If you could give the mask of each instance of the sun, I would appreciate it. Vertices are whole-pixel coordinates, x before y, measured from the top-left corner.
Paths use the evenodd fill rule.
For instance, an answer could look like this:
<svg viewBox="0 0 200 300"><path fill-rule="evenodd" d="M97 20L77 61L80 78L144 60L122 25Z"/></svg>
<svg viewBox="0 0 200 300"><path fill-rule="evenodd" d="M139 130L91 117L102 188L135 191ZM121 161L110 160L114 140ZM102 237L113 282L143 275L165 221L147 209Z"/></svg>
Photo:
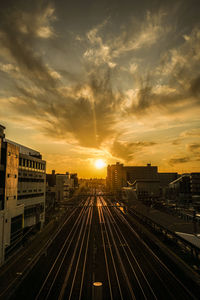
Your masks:
<svg viewBox="0 0 200 300"><path fill-rule="evenodd" d="M98 159L94 161L96 162L94 164L97 169L101 169L105 167L106 165L105 161L102 159Z"/></svg>

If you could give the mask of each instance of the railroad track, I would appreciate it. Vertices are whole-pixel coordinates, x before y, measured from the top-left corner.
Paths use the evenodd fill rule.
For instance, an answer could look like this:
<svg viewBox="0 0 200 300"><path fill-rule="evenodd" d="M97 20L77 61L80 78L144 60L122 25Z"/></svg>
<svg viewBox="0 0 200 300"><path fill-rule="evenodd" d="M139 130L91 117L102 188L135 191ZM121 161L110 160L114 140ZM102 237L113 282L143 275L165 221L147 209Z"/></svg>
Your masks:
<svg viewBox="0 0 200 300"><path fill-rule="evenodd" d="M98 203L99 219L101 226L101 233L105 260L107 268L107 274L109 298L105 299L188 299L197 299L192 293L168 268L140 237L127 220L119 208L107 205L107 203L102 197L98 197Z"/></svg>
<svg viewBox="0 0 200 300"><path fill-rule="evenodd" d="M81 210L65 240L57 256L42 285L35 298L35 300L43 299L69 299L81 299L83 290L85 275L86 264L90 234L93 211L93 197L87 199L84 206L82 206ZM80 275L80 270L82 271Z"/></svg>
<svg viewBox="0 0 200 300"><path fill-rule="evenodd" d="M52 247L47 252L47 256L41 258L30 278L21 288L30 285L33 290L31 279L35 277L35 291L25 293L27 294L19 293L13 299L19 299L19 295L24 299L36 300L55 299L81 300L88 299L92 299L92 281L102 281L103 285L103 296L102 300L133 299L196 299L192 292L181 282L167 266L152 250L143 239L139 236L131 222L123 212L123 208L119 206L114 206L101 195L96 197L89 197L72 211L53 243ZM46 268L42 275L38 274L43 268Z"/></svg>

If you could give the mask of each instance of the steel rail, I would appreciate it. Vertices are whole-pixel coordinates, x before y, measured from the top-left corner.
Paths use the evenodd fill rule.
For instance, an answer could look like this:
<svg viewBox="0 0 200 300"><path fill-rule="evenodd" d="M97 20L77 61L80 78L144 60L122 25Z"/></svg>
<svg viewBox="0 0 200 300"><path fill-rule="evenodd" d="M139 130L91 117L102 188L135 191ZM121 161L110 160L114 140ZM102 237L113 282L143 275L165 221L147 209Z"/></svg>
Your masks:
<svg viewBox="0 0 200 300"><path fill-rule="evenodd" d="M128 249L137 266L143 277L148 287L155 299L157 299L157 298L150 284L143 271L138 262L125 237L118 225L116 221L115 226L113 226L115 232L121 244L124 242ZM131 262L125 247L122 247L130 266L133 273L135 277L142 292L145 299L148 299L145 294L144 290L137 275L132 263ZM110 215L110 216L114 221L114 218L111 212L107 206L106 208L107 210ZM119 233L121 236L121 238L120 238ZM118 214L117 217L119 218ZM121 214L120 211L119 213ZM118 230L118 232L116 231ZM117 230L116 229L117 227ZM121 239L122 238L122 241Z"/></svg>
<svg viewBox="0 0 200 300"><path fill-rule="evenodd" d="M101 217L103 221L105 233L105 237L106 236L109 248L112 261L113 266L118 287L121 299L123 300L124 298L123 296L121 287L119 278L116 265L113 253L113 251L110 240L108 232L106 225L106 224L102 208L102 206L100 206Z"/></svg>
<svg viewBox="0 0 200 300"><path fill-rule="evenodd" d="M55 276L54 277L53 281L49 290L46 298L44 299L48 299L49 296L51 291L54 286L55 282L58 277L59 273L60 272L63 265L66 257L70 248L71 245L74 240L75 236L75 234L76 234L80 224L81 224L81 229L82 227L83 220L84 218L84 213L85 213L87 209L84 205L83 209L84 208L80 219L79 220L77 225L76 223L76 228L74 229L73 227L74 231L73 234L66 250L64 251L64 255L57 271ZM78 241L77 242L78 244Z"/></svg>
<svg viewBox="0 0 200 300"><path fill-rule="evenodd" d="M83 270L82 275L80 289L79 296L79 300L81 300L82 292L84 278L86 265L87 256L89 243L90 234L92 221L93 213L93 206L91 209L91 215L89 223L89 227L87 239L85 254L83 266Z"/></svg>
<svg viewBox="0 0 200 300"><path fill-rule="evenodd" d="M60 300L64 298L64 295L68 280L71 272L72 266L75 260L75 257L78 247L81 237L85 223L86 217L86 215L84 215L83 218L81 225L80 231L79 232L78 239L77 239L75 247L72 258L71 257L71 261L69 265L67 273L64 279L64 282L63 282L61 290L59 295L58 300ZM88 207L86 207L86 211L88 211Z"/></svg>
<svg viewBox="0 0 200 300"><path fill-rule="evenodd" d="M104 255L105 259L106 269L108 280L109 289L110 293L110 299L113 300L113 294L111 284L110 274L108 264L108 260L106 252L106 248L104 236L103 232L102 219L100 209L98 205L97 204L98 210L99 220L100 224L101 234L103 245ZM100 199L96 200L99 201L99 200Z"/></svg>
<svg viewBox="0 0 200 300"><path fill-rule="evenodd" d="M150 262L151 261L147 260L147 264L150 265L151 269L156 276L157 276L159 280L163 285L168 292L171 296L171 298L174 298L173 294L169 291L169 287L167 286L165 281L161 279L160 274L158 274L158 273ZM119 220L123 223L124 223L124 220L122 220L122 214L120 210L119 210L117 206L114 207L115 211L115 212ZM144 281L146 281L151 290L152 290L151 286L148 284L148 280L147 279ZM141 270L142 273L144 274L144 273L141 268L139 264L138 265L138 266ZM154 293L153 291L154 297L156 297ZM147 277L144 275L145 279ZM117 223L116 226L118 226Z"/></svg>
<svg viewBox="0 0 200 300"><path fill-rule="evenodd" d="M128 276L123 262L118 248L114 237L112 228L111 227L110 216L105 208L104 206L104 208L105 214L108 226L113 243L119 262L122 272L127 284L129 291L131 295L132 299L136 300L136 298L131 284Z"/></svg>
<svg viewBox="0 0 200 300"><path fill-rule="evenodd" d="M172 299L176 299L169 289L169 288L166 284L166 282L162 279L160 275L156 270L153 265L152 262L151 262L148 260L146 260L147 264L151 267L152 272L156 275L158 279L163 285L167 291L170 295L171 300ZM118 214L118 217L121 217L121 213L118 211L115 212ZM122 222L124 221L122 220L121 220Z"/></svg>
<svg viewBox="0 0 200 300"><path fill-rule="evenodd" d="M74 273L72 282L70 292L68 298L68 300L70 300L72 295L73 290L76 277L79 264L81 255L83 250L83 246L85 239L86 232L87 230L87 226L84 227L84 231L83 233L80 247L78 257L76 263L76 265ZM88 225L90 220L92 209L91 211L91 207L89 207L88 212L86 223L87 224L88 222ZM87 252L86 255L87 257Z"/></svg>
<svg viewBox="0 0 200 300"><path fill-rule="evenodd" d="M158 278L163 285L171 296L173 299L173 294L169 291L169 287L167 286L165 281L161 279L160 275L155 269L152 264L149 260L146 260L147 264L151 267L151 269L153 272ZM121 214L118 210L117 212L116 210L117 216L124 224L123 220L121 220Z"/></svg>
<svg viewBox="0 0 200 300"><path fill-rule="evenodd" d="M176 280L176 282L178 282L183 289L184 290L190 295L191 299L196 299L196 298L188 289L174 274L160 259L152 250L146 243L138 234L132 227L126 219L119 211L117 208L113 208L118 210L118 212L123 220L124 222L134 234L138 239L152 255L159 263L168 274ZM169 288L166 289L169 291L170 295L171 294L169 290ZM162 281L161 278L160 280ZM155 273L155 270L154 271ZM160 276L159 277L160 279Z"/></svg>
<svg viewBox="0 0 200 300"><path fill-rule="evenodd" d="M32 268L38 261L41 256L44 252L44 251L48 249L49 247L57 237L58 235L69 220L75 213L77 209L78 208L75 208L64 222L58 229L47 241L37 254L36 253L33 257L25 267L23 271L22 270L22 274L25 273L25 277ZM19 280L19 277L17 277L9 283L5 289L1 292L0 297L1 297L6 294L11 287L15 284L15 286L16 288L16 284L15 283ZM18 259L24 255L24 253L21 253L23 254L19 256ZM17 260L17 259L12 263L13 265ZM23 278L23 274L20 278L21 279ZM34 261L34 265L33 263Z"/></svg>
<svg viewBox="0 0 200 300"><path fill-rule="evenodd" d="M44 299L48 299L48 297L52 289L56 279L58 275L68 251L71 244L75 235L79 225L81 222L81 218L84 213L84 212L86 209L87 208L83 207L71 229L65 241L56 258L41 287L35 299L35 300L39 299L39 298L45 287L45 286L48 282L48 280L53 271L55 271L54 269L58 260L61 256L64 249L71 235L73 235L72 236L68 244L68 246L66 250L63 252L65 252L59 265L55 275L51 284L48 290L48 292Z"/></svg>

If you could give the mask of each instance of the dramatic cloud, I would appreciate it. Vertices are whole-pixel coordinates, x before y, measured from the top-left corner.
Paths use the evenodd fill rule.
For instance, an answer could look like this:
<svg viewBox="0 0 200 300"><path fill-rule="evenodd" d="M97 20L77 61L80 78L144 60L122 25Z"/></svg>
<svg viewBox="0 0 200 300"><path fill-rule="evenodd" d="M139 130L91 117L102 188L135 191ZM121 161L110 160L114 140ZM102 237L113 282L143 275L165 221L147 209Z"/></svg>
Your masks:
<svg viewBox="0 0 200 300"><path fill-rule="evenodd" d="M199 73L200 63L200 28L196 27L192 31L189 36L184 36L184 42L177 49L171 49L162 56L161 63L155 72L150 72L147 80L143 80L135 96L132 100L132 103L127 112L138 115L142 115L149 112L152 113L152 109L160 110L164 113L176 113L188 110L188 108L199 107L200 102L199 94L200 96L200 77ZM159 82L159 85L155 85L155 81ZM165 84L167 80L168 85Z"/></svg>
<svg viewBox="0 0 200 300"><path fill-rule="evenodd" d="M189 151L193 152L194 153L198 153L199 155L200 147L200 143L192 143L194 144L189 144L188 147Z"/></svg>
<svg viewBox="0 0 200 300"><path fill-rule="evenodd" d="M152 142L138 142L132 143L134 142L129 143L125 142L122 142L115 140L113 143L111 148L110 151L113 156L117 158L122 159L127 162L133 159L136 152L141 151L145 148L148 147L156 145L156 143Z"/></svg>
<svg viewBox="0 0 200 300"><path fill-rule="evenodd" d="M15 67L11 64L2 65L1 69L7 72L18 70L23 73L23 79L15 83L16 87L17 96L10 101L10 105L20 114L38 119L42 130L48 134L56 138L67 139L70 135L83 146L90 147L99 147L103 141L111 136L114 132L115 116L115 111L120 101L119 97L113 94L111 85L109 72L99 70L97 76L94 71L90 73L84 82L77 83L70 87L63 88L60 74L46 65L34 49L37 38L48 38L53 35L53 31L50 26L50 21L55 19L53 16L54 10L51 5L44 6L42 1L39 1L33 5L31 12L25 12L17 9L11 10L7 7L1 15L1 20L2 24L0 32L2 39L2 46L7 49L17 66ZM92 33L89 35L91 42L96 34Z"/></svg>
<svg viewBox="0 0 200 300"><path fill-rule="evenodd" d="M95 27L87 33L87 37L89 44L89 46L85 52L84 57L96 65L107 64L111 68L115 67L117 64L116 60L122 55L134 51L138 50L144 47L149 47L156 43L160 37L170 29L163 26L163 19L165 15L162 11L154 14L148 11L145 16L143 22L135 18L131 19L127 24L120 29L120 34L116 36L109 37L111 36L106 34L107 26L109 29L109 19L105 21L101 24ZM82 40L79 38L80 42Z"/></svg>
<svg viewBox="0 0 200 300"><path fill-rule="evenodd" d="M70 147L74 149L77 156L84 152L84 160L90 161L95 151L113 162L117 159L139 164L149 159L156 164L162 164L166 167L181 164L181 168L184 164L197 168L198 154L200 142L199 120L200 108L200 47L199 4L193 0L181 2L177 1L170 1L156 5L147 1L119 1L81 2L41 0L34 1L20 0L9 0L1 3L0 16L0 83L1 123L6 125L17 136L28 127L29 135L33 132L45 143L46 139L59 144L63 151L71 153ZM14 129L19 125L19 130Z"/></svg>
<svg viewBox="0 0 200 300"><path fill-rule="evenodd" d="M183 164L191 161L190 157L180 157L178 158L171 158L169 161L169 163L171 166L179 164Z"/></svg>
<svg viewBox="0 0 200 300"><path fill-rule="evenodd" d="M91 74L88 83L83 83L70 88L49 90L44 93L39 89L31 89L23 88L18 86L17 89L20 96L17 98L10 98L9 103L16 112L26 117L34 118L40 121L40 127L45 133L54 138L66 140L75 139L81 145L87 147L98 148L101 144L115 133L116 112L117 108L120 104L121 98L114 95L110 86L110 80L109 73L101 75L101 79L97 78L95 74Z"/></svg>

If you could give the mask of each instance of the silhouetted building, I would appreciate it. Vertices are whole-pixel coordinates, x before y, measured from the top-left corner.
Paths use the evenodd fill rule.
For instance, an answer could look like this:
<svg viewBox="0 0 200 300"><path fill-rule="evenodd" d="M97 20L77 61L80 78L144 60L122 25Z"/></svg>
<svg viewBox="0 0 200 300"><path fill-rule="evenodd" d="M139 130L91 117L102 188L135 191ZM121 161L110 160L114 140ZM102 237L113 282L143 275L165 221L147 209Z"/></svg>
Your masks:
<svg viewBox="0 0 200 300"><path fill-rule="evenodd" d="M157 166L151 166L151 164L147 164L147 166L125 166L123 165L118 162L114 165L108 165L107 170L107 177L106 181L107 189L115 193L116 192L120 191L122 187L131 186L137 180L144 180L142 179L149 180L158 180L158 177Z"/></svg>
<svg viewBox="0 0 200 300"><path fill-rule="evenodd" d="M160 189L159 180L157 179L138 179L133 183L133 187L135 188L137 195L138 200L150 200L157 199L160 195Z"/></svg>
<svg viewBox="0 0 200 300"><path fill-rule="evenodd" d="M77 173L70 173L70 179L73 179L74 183L74 188L77 188L78 186L78 178Z"/></svg>
<svg viewBox="0 0 200 300"><path fill-rule="evenodd" d="M191 194L190 179L190 175L188 174L183 174L182 176L169 184L170 192L170 198L175 200L178 202L187 203L191 202Z"/></svg>
<svg viewBox="0 0 200 300"><path fill-rule="evenodd" d="M175 199L176 201L181 202L188 203L193 201L191 200L196 198L193 196L197 196L200 195L200 173L198 172L194 173L184 174L176 180L172 182L169 184L170 192L171 199Z"/></svg>
<svg viewBox="0 0 200 300"><path fill-rule="evenodd" d="M51 174L46 174L46 208L47 210L51 208L55 207L56 197L56 178L55 169L54 171L53 169Z"/></svg>
<svg viewBox="0 0 200 300"><path fill-rule="evenodd" d="M159 172L158 174L158 178L160 183L160 187L163 188L164 188L168 187L169 183L170 183L175 180L178 179L179 176L178 173L174 172L169 172L165 173Z"/></svg>
<svg viewBox="0 0 200 300"><path fill-rule="evenodd" d="M53 169L51 174L46 174L46 181L49 187L52 187L56 185L56 178L55 169L54 171Z"/></svg>
<svg viewBox="0 0 200 300"><path fill-rule="evenodd" d="M190 185L191 193L193 196L196 195L200 195L200 172L195 172L197 173L190 173Z"/></svg>

